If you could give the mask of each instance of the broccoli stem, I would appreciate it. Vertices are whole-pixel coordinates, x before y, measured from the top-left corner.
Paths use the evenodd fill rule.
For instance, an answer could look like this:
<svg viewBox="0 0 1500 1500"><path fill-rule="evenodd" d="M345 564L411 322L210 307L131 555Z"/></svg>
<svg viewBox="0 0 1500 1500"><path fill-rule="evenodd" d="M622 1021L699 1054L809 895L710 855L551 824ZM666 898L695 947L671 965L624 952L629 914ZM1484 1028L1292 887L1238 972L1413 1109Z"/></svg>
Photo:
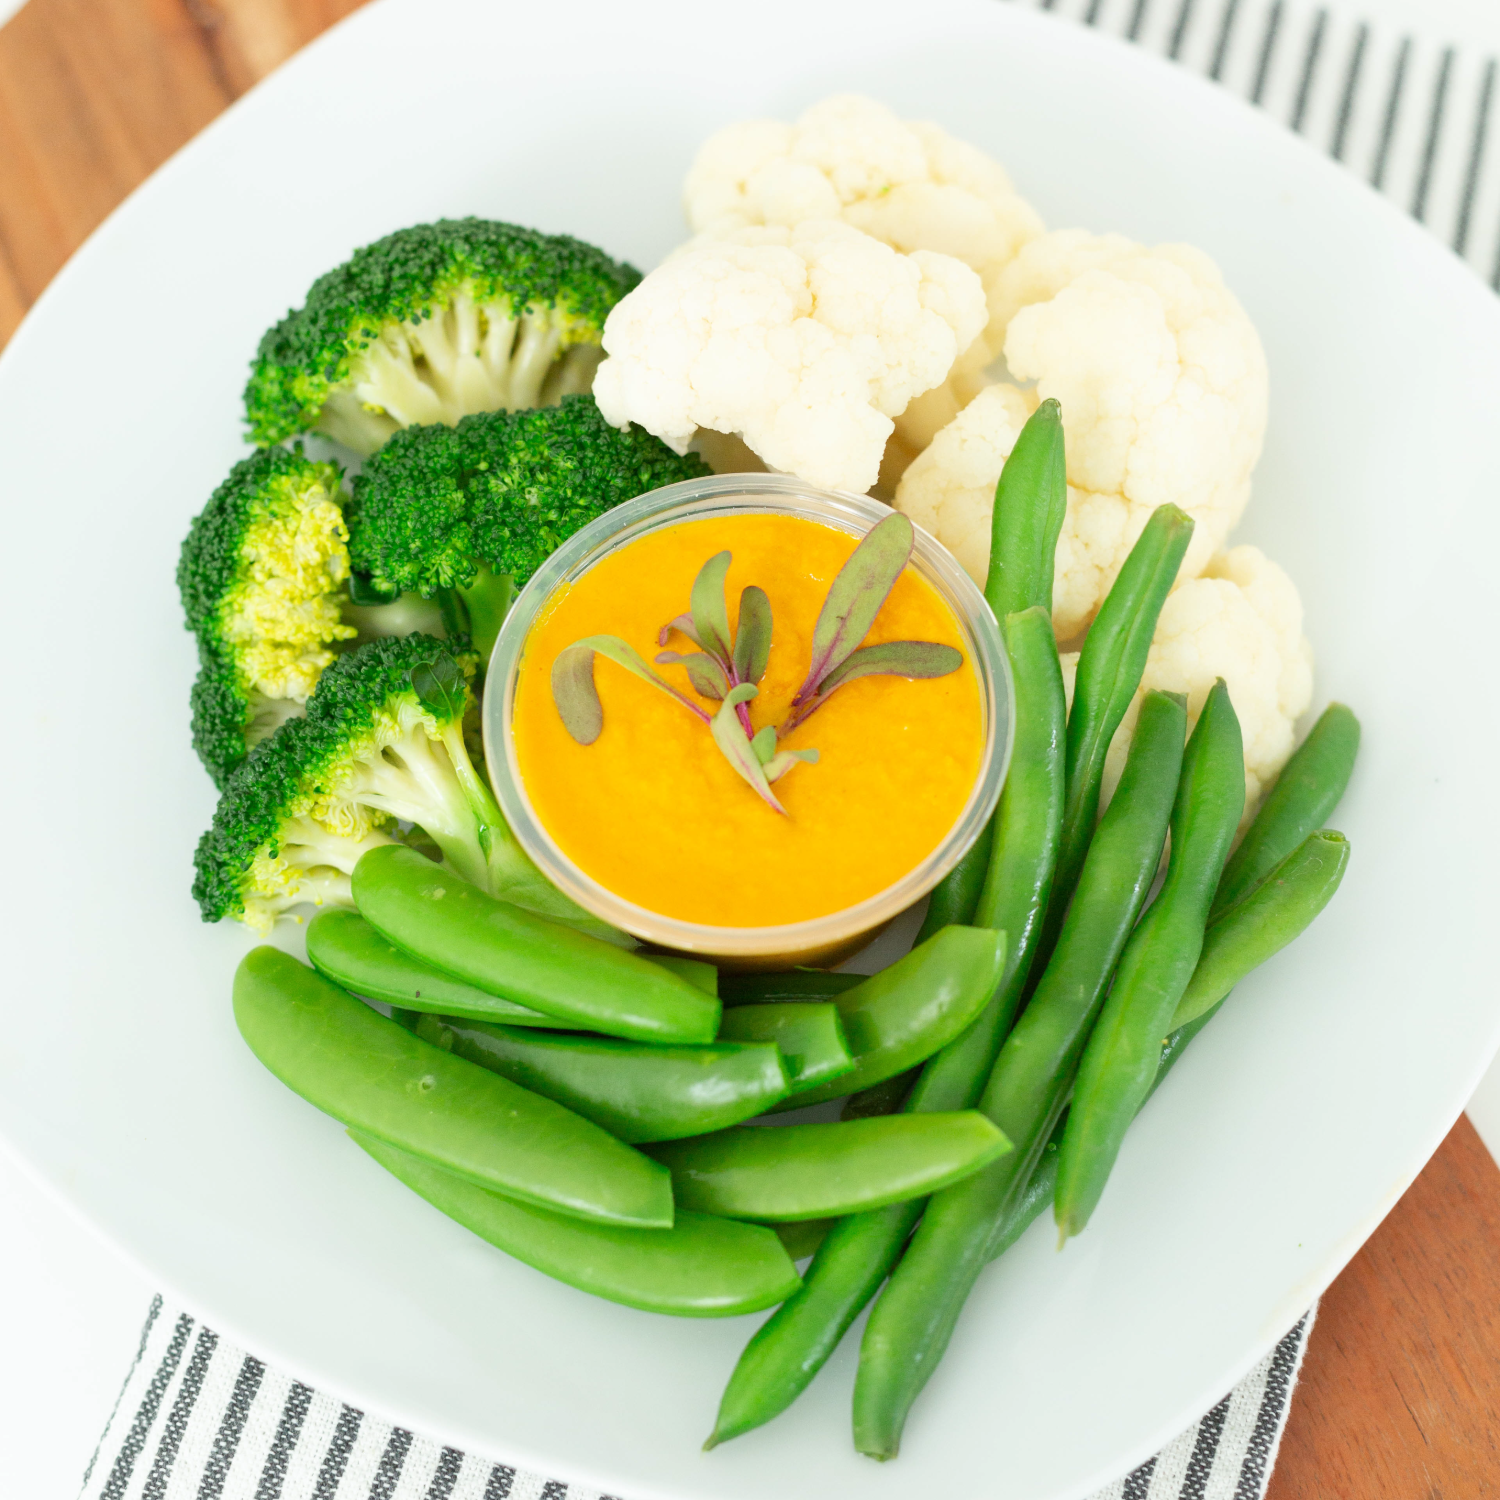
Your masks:
<svg viewBox="0 0 1500 1500"><path fill-rule="evenodd" d="M493 573L487 566L481 565L473 583L457 587L455 591L462 601L467 614L471 640L483 663L487 664L502 624L516 596L516 588L510 575Z"/></svg>

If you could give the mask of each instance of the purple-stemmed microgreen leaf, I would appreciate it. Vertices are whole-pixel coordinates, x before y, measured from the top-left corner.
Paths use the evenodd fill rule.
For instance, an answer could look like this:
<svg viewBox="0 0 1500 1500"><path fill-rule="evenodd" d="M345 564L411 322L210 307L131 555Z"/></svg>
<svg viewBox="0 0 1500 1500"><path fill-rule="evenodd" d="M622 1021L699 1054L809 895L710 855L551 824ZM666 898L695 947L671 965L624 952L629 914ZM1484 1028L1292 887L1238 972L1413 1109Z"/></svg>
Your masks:
<svg viewBox="0 0 1500 1500"><path fill-rule="evenodd" d="M660 665L683 665L694 688L703 696L718 700L723 698L730 685L722 667L716 659L705 653L695 653L686 655L664 650L656 655L655 662Z"/></svg>
<svg viewBox="0 0 1500 1500"><path fill-rule="evenodd" d="M734 642L733 665L736 676L743 682L759 683L766 669L771 645L773 623L769 598L759 586L749 585L742 592Z"/></svg>
<svg viewBox="0 0 1500 1500"><path fill-rule="evenodd" d="M423 707L441 722L462 717L468 696L467 683L462 671L449 653L444 650L434 661L413 666L408 675L411 685Z"/></svg>
<svg viewBox="0 0 1500 1500"><path fill-rule="evenodd" d="M869 675L899 675L911 678L936 678L955 672L963 663L963 656L958 650L946 644L918 641L895 641L860 648L854 652L818 684L817 696L823 698L844 683Z"/></svg>
<svg viewBox="0 0 1500 1500"><path fill-rule="evenodd" d="M764 772L768 782L774 782L778 780L797 763L816 764L819 758L819 752L814 748L799 750L785 750L778 752L764 764Z"/></svg>
<svg viewBox="0 0 1500 1500"><path fill-rule="evenodd" d="M691 615L683 614L670 621L661 628L658 634L658 646L666 647L673 631L678 631L685 635L702 650L703 643L698 636Z"/></svg>
<svg viewBox="0 0 1500 1500"><path fill-rule="evenodd" d="M757 696L758 688L752 684L739 684L730 690L711 722L711 732L718 747L735 770L773 809L786 816L785 810L772 792L759 758L736 712L738 706Z"/></svg>
<svg viewBox="0 0 1500 1500"><path fill-rule="evenodd" d="M809 673L793 701L795 707L816 696L819 685L853 653L868 632L911 555L914 535L910 519L896 511L876 524L855 549L834 580L814 628Z"/></svg>
<svg viewBox="0 0 1500 1500"><path fill-rule="evenodd" d="M570 735L580 744L589 745L597 739L603 727L603 713L594 680L594 655L600 654L673 697L706 723L711 718L707 713L654 672L628 643L615 636L601 635L584 638L571 644L558 654L552 669L552 689L555 704Z"/></svg>
<svg viewBox="0 0 1500 1500"><path fill-rule="evenodd" d="M694 580L690 594L690 610L698 644L705 651L719 659L728 673L732 660L732 649L724 591L724 581L733 556L727 550L717 554L705 563Z"/></svg>
<svg viewBox="0 0 1500 1500"><path fill-rule="evenodd" d="M759 760L765 765L776 753L777 735L775 727L767 724L752 739L751 744Z"/></svg>

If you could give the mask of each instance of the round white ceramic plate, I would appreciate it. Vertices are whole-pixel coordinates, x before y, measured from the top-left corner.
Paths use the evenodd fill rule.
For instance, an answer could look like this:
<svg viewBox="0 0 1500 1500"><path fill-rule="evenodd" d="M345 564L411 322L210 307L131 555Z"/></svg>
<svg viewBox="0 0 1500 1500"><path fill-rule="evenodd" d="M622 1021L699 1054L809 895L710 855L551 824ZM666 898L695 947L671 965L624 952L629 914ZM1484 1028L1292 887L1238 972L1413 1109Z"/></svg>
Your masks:
<svg viewBox="0 0 1500 1500"><path fill-rule="evenodd" d="M755 5L574 0L562 25L548 7L385 0L313 46L180 153L98 232L42 299L0 364L0 473L5 551L4 922L0 1127L19 1153L122 1247L226 1334L317 1386L443 1439L637 1500L808 1500L941 1494L959 1500L1067 1500L1108 1481L1202 1413L1293 1323L1390 1207L1457 1115L1496 1044L1500 1008L1487 936L1496 900L1496 729L1491 619L1500 488L1500 304L1424 232L1264 118L1196 79L1101 37L985 0L758 0ZM853 1337L796 1408L767 1429L702 1455L723 1380L757 1320L678 1322L594 1301L504 1258L413 1198L254 1062L232 1026L228 983L246 935L200 925L188 895L191 851L214 800L188 745L186 697L194 660L172 587L176 551L189 519L240 452L238 394L258 334L352 248L408 222L472 212L575 233L648 266L682 236L677 189L696 144L717 125L756 114L783 116L837 89L861 89L993 151L1051 223L1193 242L1214 254L1263 333L1272 372L1271 428L1243 538L1265 545L1303 588L1322 692L1356 704L1367 730L1361 766L1338 819L1355 846L1345 889L1311 933L1243 987L1139 1121L1090 1230L1058 1255L1044 1223L985 1277L892 1465L857 1458L847 1435Z"/></svg>

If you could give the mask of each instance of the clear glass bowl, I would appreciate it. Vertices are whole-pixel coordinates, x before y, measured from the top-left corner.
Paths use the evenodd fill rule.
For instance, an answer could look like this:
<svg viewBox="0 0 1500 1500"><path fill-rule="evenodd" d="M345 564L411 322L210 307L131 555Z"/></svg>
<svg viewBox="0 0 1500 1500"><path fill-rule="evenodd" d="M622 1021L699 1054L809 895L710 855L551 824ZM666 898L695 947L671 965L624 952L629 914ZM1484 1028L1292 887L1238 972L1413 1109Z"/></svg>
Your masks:
<svg viewBox="0 0 1500 1500"><path fill-rule="evenodd" d="M995 620L980 591L951 554L918 527L911 564L946 602L960 623L980 687L984 742L981 770L964 809L939 847L896 883L848 908L804 922L758 927L715 926L669 917L621 898L585 873L561 850L534 813L520 775L510 724L526 638L541 608L560 585L573 583L608 554L653 530L711 516L772 512L813 520L861 537L890 510L869 498L820 490L788 476L740 473L687 481L650 492L609 511L572 536L543 564L518 596L501 630L491 658L483 704L483 735L489 772L498 801L519 842L547 878L592 914L654 945L744 969L837 962L936 886L980 834L997 802L1009 762L1013 738L1012 691L1009 667Z"/></svg>

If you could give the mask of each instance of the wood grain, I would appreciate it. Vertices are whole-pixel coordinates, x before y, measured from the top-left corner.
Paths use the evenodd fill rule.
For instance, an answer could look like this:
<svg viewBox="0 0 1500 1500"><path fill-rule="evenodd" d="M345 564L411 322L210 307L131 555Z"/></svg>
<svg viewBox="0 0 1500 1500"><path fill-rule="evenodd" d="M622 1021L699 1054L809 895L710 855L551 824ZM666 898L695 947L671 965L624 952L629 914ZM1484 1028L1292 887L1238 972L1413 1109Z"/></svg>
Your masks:
<svg viewBox="0 0 1500 1500"><path fill-rule="evenodd" d="M1267 1500L1478 1500L1500 1494L1500 1173L1468 1119L1462 1116L1431 1162L1322 1300Z"/></svg>
<svg viewBox="0 0 1500 1500"><path fill-rule="evenodd" d="M1483 1500L1500 1492L1500 1174L1467 1121L1461 1120L1427 1169L1324 1298L1267 1500ZM358 7L360 0L31 0L0 32L0 346L73 250L139 182L244 91L336 20Z"/></svg>

